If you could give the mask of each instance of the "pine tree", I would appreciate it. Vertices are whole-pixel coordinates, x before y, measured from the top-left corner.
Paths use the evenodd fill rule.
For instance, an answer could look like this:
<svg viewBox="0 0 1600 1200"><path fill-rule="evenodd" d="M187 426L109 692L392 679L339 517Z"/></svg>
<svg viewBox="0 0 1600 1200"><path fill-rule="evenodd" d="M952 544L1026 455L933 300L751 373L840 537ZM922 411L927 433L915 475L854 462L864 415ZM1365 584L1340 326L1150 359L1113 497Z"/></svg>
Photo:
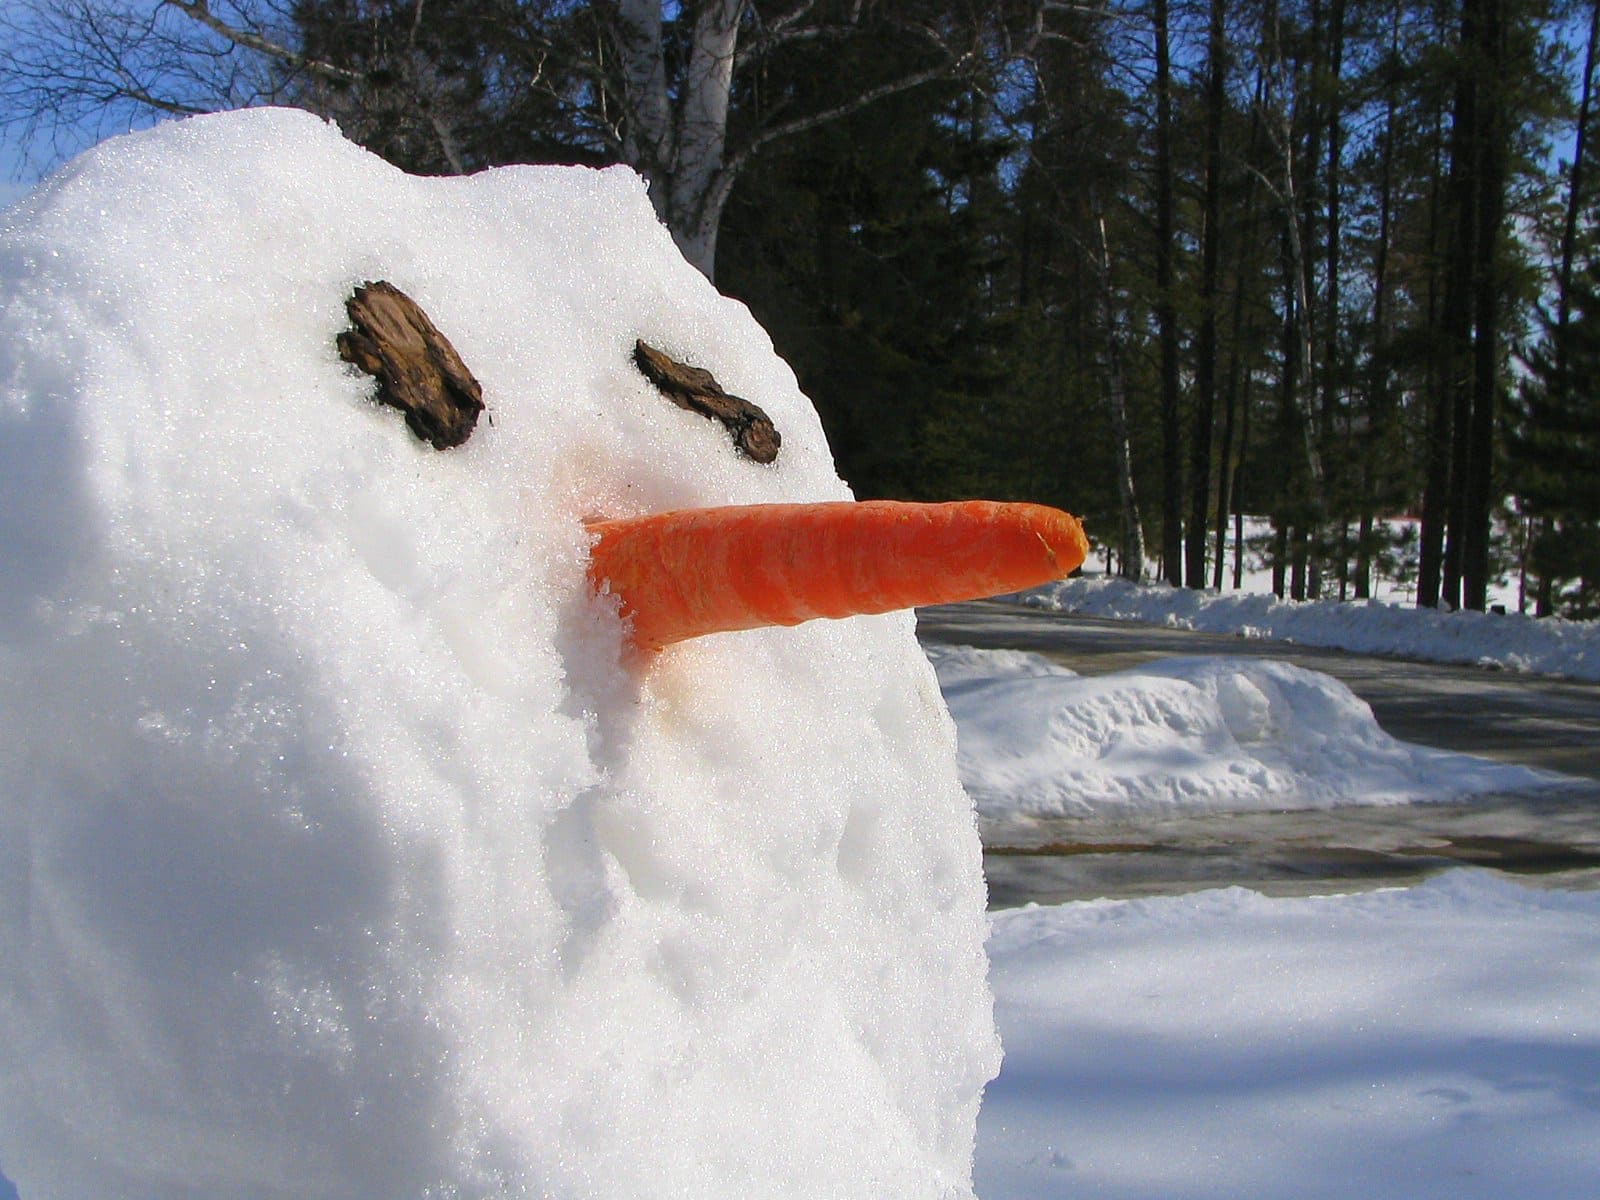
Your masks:
<svg viewBox="0 0 1600 1200"><path fill-rule="evenodd" d="M993 295L993 278L1002 270L1004 245L993 224L1006 207L994 178L1006 145L969 92L951 87L886 100L871 111L800 135L751 165L726 214L719 282L752 307L818 408L841 473L861 497L891 496L930 499L1017 491L1026 466L1042 452L1013 427L1022 420L1002 368L1011 319ZM850 86L852 48L834 47L832 71L768 72L764 102L827 105L831 91Z"/></svg>
<svg viewBox="0 0 1600 1200"><path fill-rule="evenodd" d="M1514 482L1524 515L1533 519L1535 530L1529 552L1529 567L1549 588L1559 611L1579 619L1600 616L1600 259L1597 255L1572 281L1567 322L1550 324L1543 345L1530 356L1530 377L1521 389L1515 424L1508 446Z"/></svg>

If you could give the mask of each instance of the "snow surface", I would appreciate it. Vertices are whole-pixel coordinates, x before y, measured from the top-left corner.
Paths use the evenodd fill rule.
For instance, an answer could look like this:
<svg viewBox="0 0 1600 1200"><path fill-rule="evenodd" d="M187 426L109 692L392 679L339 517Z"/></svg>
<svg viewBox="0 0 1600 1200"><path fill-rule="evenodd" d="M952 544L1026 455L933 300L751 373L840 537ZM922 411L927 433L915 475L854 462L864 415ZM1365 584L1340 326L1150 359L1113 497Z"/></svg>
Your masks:
<svg viewBox="0 0 1600 1200"><path fill-rule="evenodd" d="M1379 727L1368 705L1333 677L1266 658L1175 657L1130 670L1085 678L1034 653L933 645L926 648L957 726L961 777L984 819L993 823L1022 818L1315 808L1344 804L1392 804L1459 799L1484 792L1526 792L1570 783L1566 777L1397 741Z"/></svg>
<svg viewBox="0 0 1600 1200"><path fill-rule="evenodd" d="M980 1125L976 1183L984 1200L1150 1200L1445 1200L1579 1200L1596 1195L1600 1159L1600 893L1545 892L1463 870L1406 890L1282 901L1237 888L1152 900L1086 902L996 913L989 949L1006 1064L986 1095Z"/></svg>
<svg viewBox="0 0 1600 1200"><path fill-rule="evenodd" d="M956 773L953 729L907 614L716 637L670 650L643 673L623 661L614 607L585 587L583 519L696 504L844 498L818 420L761 329L682 260L631 172L517 168L453 180L405 177L304 113L258 110L173 123L101 144L0 216L0 952L0 1162L27 1200L491 1197L966 1197L980 1089L996 1070L979 839ZM482 381L490 418L459 451L420 445L333 348L353 286L383 277L416 298ZM704 368L772 414L785 442L773 468L739 458L721 427L663 401L629 362L636 337Z"/></svg>
<svg viewBox="0 0 1600 1200"><path fill-rule="evenodd" d="M1176 588L1087 575L1052 584L1015 597L1026 605L1098 617L1120 619L1211 633L1231 633L1370 654L1392 655L1419 660L1484 665L1600 682L1600 621L1575 621L1507 614L1426 610L1378 601L1287 601L1268 594Z"/></svg>

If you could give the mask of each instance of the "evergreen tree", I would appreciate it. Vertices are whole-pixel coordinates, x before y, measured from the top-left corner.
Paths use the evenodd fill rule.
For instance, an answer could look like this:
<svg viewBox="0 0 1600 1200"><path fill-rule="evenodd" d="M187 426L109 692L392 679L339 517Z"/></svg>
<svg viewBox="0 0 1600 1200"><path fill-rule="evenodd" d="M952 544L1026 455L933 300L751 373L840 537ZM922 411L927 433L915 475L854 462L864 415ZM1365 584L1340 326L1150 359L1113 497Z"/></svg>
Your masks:
<svg viewBox="0 0 1600 1200"><path fill-rule="evenodd" d="M1522 386L1508 447L1514 484L1524 515L1532 519L1535 531L1529 549L1529 567L1550 590L1557 608L1567 616L1586 618L1600 617L1600 257L1595 258L1572 280L1567 321L1549 326L1544 343L1530 357L1530 376Z"/></svg>
<svg viewBox="0 0 1600 1200"><path fill-rule="evenodd" d="M993 224L1006 206L995 176L1007 146L971 92L947 86L934 106L923 97L894 97L863 114L802 134L751 165L725 216L720 275L722 287L750 304L816 404L842 474L861 497L896 496L935 499L1016 492L1032 447L1011 431L1020 418L1001 386L1010 318L994 291L1004 246ZM849 85L851 48L838 47L829 70L798 69L791 77L771 71L763 81L766 103L828 104L830 94Z"/></svg>

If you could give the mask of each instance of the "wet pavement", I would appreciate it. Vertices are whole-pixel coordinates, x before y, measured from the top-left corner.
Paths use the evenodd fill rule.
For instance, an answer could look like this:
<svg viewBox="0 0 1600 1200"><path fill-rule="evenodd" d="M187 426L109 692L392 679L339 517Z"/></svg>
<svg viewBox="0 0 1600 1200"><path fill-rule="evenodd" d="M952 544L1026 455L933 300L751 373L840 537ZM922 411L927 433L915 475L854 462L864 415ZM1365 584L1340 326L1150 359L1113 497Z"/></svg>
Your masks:
<svg viewBox="0 0 1600 1200"><path fill-rule="evenodd" d="M1600 803L1592 796L1492 797L1462 803L1199 815L1123 821L1059 820L986 831L985 866L992 908L1100 897L1167 895L1216 887L1245 886L1269 895L1310 895L1404 885L1451 867L1476 866L1511 874L1532 885L1600 889Z"/></svg>
<svg viewBox="0 0 1600 1200"><path fill-rule="evenodd" d="M1302 895L1406 884L1450 867L1470 865L1501 871L1544 886L1600 888L1600 685L1485 669L1358 655L1275 642L1076 617L993 602L919 609L919 637L928 642L1033 650L1085 675L1121 670L1175 654L1269 657L1333 675L1368 702L1383 729L1405 740L1577 776L1573 786L1534 795L1477 797L1470 802L1110 819L1086 818L1017 822L983 828L991 907L1110 896L1161 895L1236 884L1274 895Z"/></svg>

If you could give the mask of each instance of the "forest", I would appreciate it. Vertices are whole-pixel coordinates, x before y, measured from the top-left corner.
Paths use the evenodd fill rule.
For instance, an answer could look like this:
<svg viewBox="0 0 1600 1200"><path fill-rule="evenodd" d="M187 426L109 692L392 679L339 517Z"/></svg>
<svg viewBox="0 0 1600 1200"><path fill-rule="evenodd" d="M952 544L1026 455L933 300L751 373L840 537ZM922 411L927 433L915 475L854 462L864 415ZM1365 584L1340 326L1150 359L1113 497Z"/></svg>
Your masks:
<svg viewBox="0 0 1600 1200"><path fill-rule="evenodd" d="M1529 613L1600 616L1600 227L1591 126L1598 0L994 0L9 0L0 18L0 126L9 138L61 147L162 116L265 103L295 104L337 120L347 135L409 171L449 175L507 163L629 164L648 179L654 204L688 258L758 316L818 407L843 476L861 497L1030 499L1079 512L1121 575L1195 587L1238 587L1246 552L1269 562L1275 592L1295 598L1366 598L1378 569L1412 578L1418 605L1485 609L1493 580L1510 578Z"/></svg>

